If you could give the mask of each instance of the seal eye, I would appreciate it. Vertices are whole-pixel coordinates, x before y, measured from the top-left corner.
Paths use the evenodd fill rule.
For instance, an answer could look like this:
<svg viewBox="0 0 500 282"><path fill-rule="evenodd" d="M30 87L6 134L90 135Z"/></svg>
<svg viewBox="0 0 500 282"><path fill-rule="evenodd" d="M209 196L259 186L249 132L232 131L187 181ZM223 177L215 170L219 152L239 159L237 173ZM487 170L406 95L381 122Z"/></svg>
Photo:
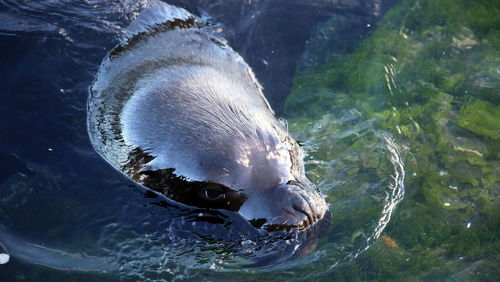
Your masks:
<svg viewBox="0 0 500 282"><path fill-rule="evenodd" d="M224 199L226 196L224 192L224 191L219 190L215 189L205 189L201 191L201 195L204 199L209 200L215 200Z"/></svg>

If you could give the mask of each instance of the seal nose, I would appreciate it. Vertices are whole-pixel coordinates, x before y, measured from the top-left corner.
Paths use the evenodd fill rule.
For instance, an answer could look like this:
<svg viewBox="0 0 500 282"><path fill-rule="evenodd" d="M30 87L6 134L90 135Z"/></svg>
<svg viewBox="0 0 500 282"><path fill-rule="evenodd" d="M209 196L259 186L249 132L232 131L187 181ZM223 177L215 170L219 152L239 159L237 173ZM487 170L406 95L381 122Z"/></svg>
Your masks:
<svg viewBox="0 0 500 282"><path fill-rule="evenodd" d="M297 192L299 196L293 199L294 203L292 205L292 209L298 212L304 214L302 215L299 214L295 216L297 216L301 217L306 216L306 219L302 220L305 222L301 225L307 225L307 226L311 225L324 215L319 211L317 210L316 205L311 205L304 195L303 196L301 192Z"/></svg>
<svg viewBox="0 0 500 282"><path fill-rule="evenodd" d="M250 197L243 205L240 210L241 214L257 227L263 226L270 231L285 230L293 230L291 229L301 230L307 228L323 218L328 208L327 204L323 196L313 188L307 188L292 184L284 184L273 188L255 197Z"/></svg>
<svg viewBox="0 0 500 282"><path fill-rule="evenodd" d="M281 217L286 219L281 222L275 222L271 221L269 228L284 229L303 229L308 227L323 218L327 210L327 205L323 196L314 189L309 189L294 185L287 185L289 184L276 187L276 193L281 195L282 199L284 200L283 209L286 213Z"/></svg>

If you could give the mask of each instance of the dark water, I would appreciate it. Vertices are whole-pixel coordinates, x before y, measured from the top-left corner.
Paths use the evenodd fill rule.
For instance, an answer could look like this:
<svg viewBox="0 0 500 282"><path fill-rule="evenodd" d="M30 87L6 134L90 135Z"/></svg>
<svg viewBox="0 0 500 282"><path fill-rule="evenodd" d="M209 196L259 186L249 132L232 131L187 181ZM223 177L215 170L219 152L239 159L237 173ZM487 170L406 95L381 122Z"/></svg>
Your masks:
<svg viewBox="0 0 500 282"><path fill-rule="evenodd" d="M291 134L303 143L309 154L307 161L308 175L328 197L331 208L331 224L314 232L271 234L253 228L235 213L200 210L180 205L149 193L108 165L92 148L86 132L86 105L88 90L105 55L117 42L122 29L146 6L148 1L5 1L0 1L0 115L0 234L5 254L10 254L10 261L0 266L0 276L10 280L151 280L192 279L217 280L326 278L351 264L379 239L404 195L405 161L411 158L409 144L396 138L394 132L376 123L354 104L337 106L322 112L324 117L317 119L299 113L313 108L305 103L302 109L285 112L285 102L296 82L292 83L300 59L300 69L311 68L326 61L328 56L339 57L349 53L371 32L394 1L249 1L169 1L220 25L229 43L250 65L265 88L264 92L277 113L289 117ZM336 23L335 28L328 27L331 22Z"/></svg>

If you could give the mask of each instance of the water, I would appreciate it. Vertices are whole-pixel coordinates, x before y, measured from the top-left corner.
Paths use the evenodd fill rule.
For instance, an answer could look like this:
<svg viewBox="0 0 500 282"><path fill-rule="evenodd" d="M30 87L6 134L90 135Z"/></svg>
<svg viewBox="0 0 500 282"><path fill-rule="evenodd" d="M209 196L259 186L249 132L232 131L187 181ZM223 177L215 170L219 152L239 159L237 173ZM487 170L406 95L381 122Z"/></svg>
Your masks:
<svg viewBox="0 0 500 282"><path fill-rule="evenodd" d="M334 143L348 129L358 131L368 122L368 128L383 129L390 132L400 146L409 150L402 154L405 167L405 198L400 204L395 215L379 240L353 263L330 273L331 279L360 280L476 280L493 281L498 276L499 176L498 118L500 114L499 99L500 87L498 25L498 4L493 1L470 3L439 0L423 1L403 1L393 7L370 35L346 55L331 47L339 44L338 30L343 28L341 17L335 17L317 25L302 57L295 77L292 95L288 97L285 111L291 124L312 144L310 174L316 174L319 182L329 178L328 169L321 166L326 160L336 160L332 167L354 174L357 179L370 176L369 170L375 170L376 175L383 175L383 167L369 154L373 141L368 137L360 143L356 138ZM362 223L356 216L349 214L352 225ZM332 175L338 181L345 181L347 175ZM370 214L368 206L364 206L356 212ZM337 196L338 190L324 189L325 193ZM350 189L343 196L354 191Z"/></svg>
<svg viewBox="0 0 500 282"><path fill-rule="evenodd" d="M478 277L484 280L494 277L498 246L495 211L498 201L498 141L494 125L487 123L474 127L468 121L487 121L498 116L498 51L490 51L499 41L489 34L493 19L481 23L467 22L453 30L449 41L421 41L420 32L439 38L439 28L448 25L428 20L420 15L430 0L411 6L405 1L391 10L381 27L391 30L400 28L413 45L408 47L395 39L377 42L378 22L394 1L343 2L336 4L316 0L306 5L297 2L243 1L230 4L207 1L170 1L219 24L230 45L244 57L264 85L266 95L277 112L288 119L290 133L301 142L308 155L306 159L308 175L328 198L331 208L330 224L324 229L313 233L267 234L252 228L236 214L187 208L153 195L113 169L92 150L86 131L86 101L89 87L104 56L116 44L123 27L147 5L147 1L2 1L0 6L1 90L0 154L3 161L0 176L0 236L10 255L10 261L0 266L0 276L9 279L58 280L72 278L86 280L164 280L178 279L207 280L320 278L388 280L402 278L463 280ZM466 66L456 63L447 68L433 71L434 76L415 76L410 65L416 61L433 70L428 58L438 58L431 46L439 45L459 61L489 59L472 75L462 73ZM384 48L373 49L373 42L397 50L388 54ZM401 18L410 20L411 26L401 24ZM462 245L457 242L470 242L476 237L479 242Z"/></svg>

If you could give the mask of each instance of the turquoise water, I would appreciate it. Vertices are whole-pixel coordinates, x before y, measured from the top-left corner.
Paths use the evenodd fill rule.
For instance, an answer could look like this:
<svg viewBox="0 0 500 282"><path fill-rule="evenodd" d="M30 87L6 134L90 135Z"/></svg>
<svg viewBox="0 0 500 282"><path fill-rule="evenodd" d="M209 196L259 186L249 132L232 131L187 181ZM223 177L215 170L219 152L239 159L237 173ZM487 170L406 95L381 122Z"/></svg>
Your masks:
<svg viewBox="0 0 500 282"><path fill-rule="evenodd" d="M147 1L125 1L119 4L102 1L19 3L15 1L2 1L0 22L3 76L1 94L3 98L0 149L3 162L0 180L0 240L11 261L0 265L0 276L10 280L194 280L304 279L325 280L408 280L495 281L499 274L499 179L500 55L500 6L493 1L398 1L387 13L369 5L328 10L331 15L308 14L312 29L280 42L242 42L235 34L267 36L254 16L261 22L272 23L297 10L327 9L322 1L303 7L294 2L274 6L265 1L241 9L244 18L257 27L249 32L238 26L225 26L230 43L254 69L259 79L279 70L279 60L261 53L267 48L275 53L283 52L293 75L273 78L277 84L290 80L288 88L271 88L268 98L279 114L287 119L290 134L301 143L307 155L305 160L309 178L316 183L330 205L331 220L326 229L312 235L298 232L277 238L250 230L236 214L190 209L151 195L106 164L90 146L85 127L87 91L103 57L116 43L116 35L127 21L147 5ZM308 38L302 49L293 53L285 47L302 36ZM206 5L201 1L177 1L187 8ZM231 224L230 228L211 223L218 220ZM271 66L267 69L260 65L263 58ZM221 19L229 14L211 16ZM226 241L216 237L224 233Z"/></svg>

